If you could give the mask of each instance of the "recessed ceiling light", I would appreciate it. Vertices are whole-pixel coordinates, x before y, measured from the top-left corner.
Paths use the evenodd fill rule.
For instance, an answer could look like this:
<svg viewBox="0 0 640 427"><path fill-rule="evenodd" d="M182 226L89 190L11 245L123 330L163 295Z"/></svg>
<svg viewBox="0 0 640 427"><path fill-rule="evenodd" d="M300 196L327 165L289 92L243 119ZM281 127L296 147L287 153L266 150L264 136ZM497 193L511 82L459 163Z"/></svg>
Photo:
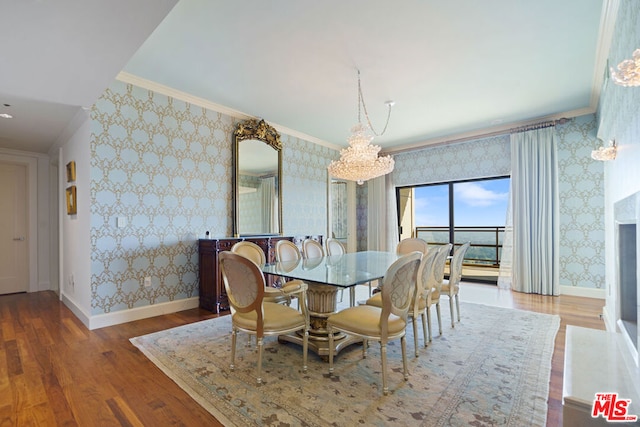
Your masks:
<svg viewBox="0 0 640 427"><path fill-rule="evenodd" d="M0 113L0 118L4 118L9 119L13 118L13 116L9 114L5 113Z"/></svg>

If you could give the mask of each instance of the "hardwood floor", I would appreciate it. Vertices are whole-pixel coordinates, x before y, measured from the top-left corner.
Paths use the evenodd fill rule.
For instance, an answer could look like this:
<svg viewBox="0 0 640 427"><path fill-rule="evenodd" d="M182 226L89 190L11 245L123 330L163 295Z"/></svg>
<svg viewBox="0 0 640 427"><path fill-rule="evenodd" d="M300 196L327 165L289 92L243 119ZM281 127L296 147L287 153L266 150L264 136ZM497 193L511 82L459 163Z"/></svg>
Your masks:
<svg viewBox="0 0 640 427"><path fill-rule="evenodd" d="M105 426L222 425L164 374L129 342L129 338L217 316L204 310L195 309L90 331L59 301L56 293L48 292L0 296L0 426L62 425L69 426ZM550 386L548 426L562 425L562 378L565 330L567 324L600 329L605 329L599 317L605 301L571 296L547 297L500 291L494 286L463 284L461 299L561 315L561 326L556 339Z"/></svg>

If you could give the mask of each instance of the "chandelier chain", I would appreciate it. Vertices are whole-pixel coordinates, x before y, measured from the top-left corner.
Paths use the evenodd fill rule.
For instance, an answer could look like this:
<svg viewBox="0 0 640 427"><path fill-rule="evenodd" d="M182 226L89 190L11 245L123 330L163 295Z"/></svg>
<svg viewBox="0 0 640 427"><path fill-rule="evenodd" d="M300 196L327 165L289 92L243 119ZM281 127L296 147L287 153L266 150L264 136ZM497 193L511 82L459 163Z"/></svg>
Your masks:
<svg viewBox="0 0 640 427"><path fill-rule="evenodd" d="M355 181L361 185L366 181L392 172L394 167L394 160L390 155L382 156L377 155L382 147L370 144L373 137L370 132L372 132L379 137L386 129L389 121L390 111L383 131L380 135L372 129L362 94L360 78L360 72L358 69L358 122L351 130L351 135L348 139L349 146L340 151L340 159L331 161L328 167L328 171L331 176L337 178ZM369 127L363 125L361 115L363 109L369 125ZM390 109L393 104L390 100L388 103Z"/></svg>
<svg viewBox="0 0 640 427"><path fill-rule="evenodd" d="M381 133L376 132L370 120L364 99L362 92L361 85L360 75L360 71L358 68L358 123L361 123L361 106L364 111L366 119L370 129L375 136L382 136L386 132L390 119L392 104L391 102L387 103L388 107L388 113L385 125Z"/></svg>

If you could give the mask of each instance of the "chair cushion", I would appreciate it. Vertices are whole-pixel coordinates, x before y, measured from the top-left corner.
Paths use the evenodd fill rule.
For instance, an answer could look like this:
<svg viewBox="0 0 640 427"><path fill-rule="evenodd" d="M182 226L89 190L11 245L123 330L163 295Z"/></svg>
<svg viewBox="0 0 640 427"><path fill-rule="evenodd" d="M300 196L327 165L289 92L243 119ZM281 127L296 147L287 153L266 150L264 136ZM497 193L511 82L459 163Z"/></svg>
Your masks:
<svg viewBox="0 0 640 427"><path fill-rule="evenodd" d="M374 294L372 297L367 300L365 304L377 307L382 308L382 296L381 292Z"/></svg>
<svg viewBox="0 0 640 427"><path fill-rule="evenodd" d="M290 297L284 294L281 289L277 288L269 287L265 287L265 292L263 300L264 302L285 303L290 303Z"/></svg>
<svg viewBox="0 0 640 427"><path fill-rule="evenodd" d="M294 279L292 280L287 282L283 285L281 289L283 293L294 293L300 290L301 288L305 283L304 281L298 279Z"/></svg>
<svg viewBox="0 0 640 427"><path fill-rule="evenodd" d="M305 326L305 318L303 314L296 309L280 304L269 302L263 302L264 322L263 328L265 333L291 329L297 326L301 328ZM240 328L250 330L256 330L257 314L255 311L244 313L235 312L232 316L232 320L234 324Z"/></svg>
<svg viewBox="0 0 640 427"><path fill-rule="evenodd" d="M441 290L443 294L453 295L457 294L459 290L459 286L456 284L454 284L452 289L450 288L450 284L448 283L443 283L441 287Z"/></svg>
<svg viewBox="0 0 640 427"><path fill-rule="evenodd" d="M381 337L380 324L381 308L370 305L362 305L360 306L350 307L330 316L327 321L327 323L347 332L372 337ZM392 314L389 316L388 327L389 335L396 335L404 331L407 323L399 317Z"/></svg>

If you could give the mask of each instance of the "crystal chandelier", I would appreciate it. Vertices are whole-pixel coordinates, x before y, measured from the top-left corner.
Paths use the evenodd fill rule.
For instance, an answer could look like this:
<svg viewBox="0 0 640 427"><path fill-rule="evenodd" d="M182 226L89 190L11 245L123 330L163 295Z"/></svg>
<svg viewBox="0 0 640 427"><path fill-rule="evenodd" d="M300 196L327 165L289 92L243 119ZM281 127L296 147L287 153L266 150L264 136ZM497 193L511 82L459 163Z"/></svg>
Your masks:
<svg viewBox="0 0 640 427"><path fill-rule="evenodd" d="M361 185L365 181L390 173L394 167L394 161L389 155L385 156L377 156L382 147L369 144L373 138L368 131L370 130L378 136L383 135L387 128L391 112L391 108L394 104L392 100L385 103L388 107L388 114L386 123L380 135L374 131L368 115L362 94L360 79L360 72L358 69L358 122L351 130L351 135L348 139L349 147L341 150L341 155L340 160L332 161L327 168L331 176L337 178L355 181ZM361 123L361 106L363 107L369 127Z"/></svg>
<svg viewBox="0 0 640 427"><path fill-rule="evenodd" d="M619 85L628 87L635 86L640 86L640 49L636 49L633 53L633 59L627 59L618 64L617 69L618 69L617 73L612 67L610 70L611 77L614 82Z"/></svg>
<svg viewBox="0 0 640 427"><path fill-rule="evenodd" d="M595 160L603 161L607 161L615 159L617 151L616 146L615 140L611 140L608 147L601 146L596 150L592 150L591 157Z"/></svg>

